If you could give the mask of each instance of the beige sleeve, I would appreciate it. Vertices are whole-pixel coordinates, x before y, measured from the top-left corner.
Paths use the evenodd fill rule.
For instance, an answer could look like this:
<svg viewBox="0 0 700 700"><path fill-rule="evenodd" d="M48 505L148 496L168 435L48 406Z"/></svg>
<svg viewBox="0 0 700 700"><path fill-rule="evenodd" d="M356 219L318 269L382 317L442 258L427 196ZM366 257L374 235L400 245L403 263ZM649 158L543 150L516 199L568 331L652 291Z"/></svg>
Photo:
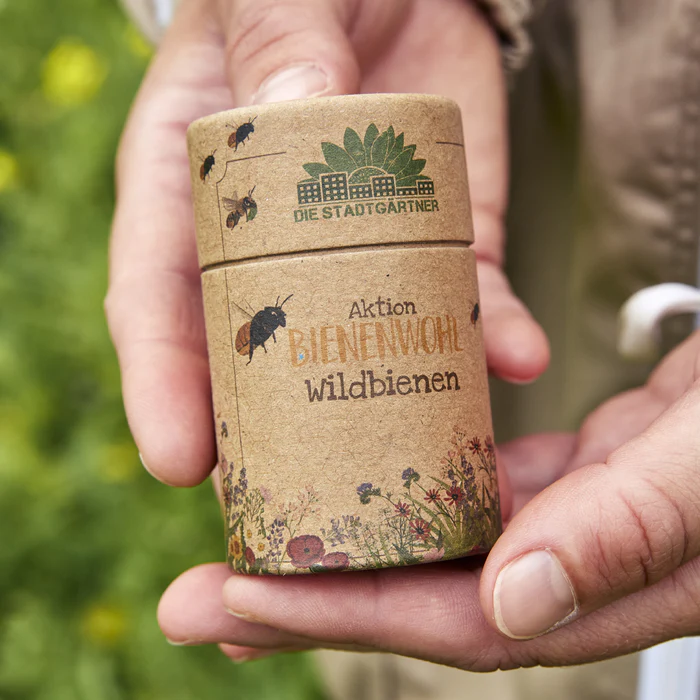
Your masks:
<svg viewBox="0 0 700 700"><path fill-rule="evenodd" d="M488 16L498 33L502 46L504 66L508 72L516 71L524 65L530 52L530 40L525 25L535 9L539 9L547 0L476 0Z"/></svg>

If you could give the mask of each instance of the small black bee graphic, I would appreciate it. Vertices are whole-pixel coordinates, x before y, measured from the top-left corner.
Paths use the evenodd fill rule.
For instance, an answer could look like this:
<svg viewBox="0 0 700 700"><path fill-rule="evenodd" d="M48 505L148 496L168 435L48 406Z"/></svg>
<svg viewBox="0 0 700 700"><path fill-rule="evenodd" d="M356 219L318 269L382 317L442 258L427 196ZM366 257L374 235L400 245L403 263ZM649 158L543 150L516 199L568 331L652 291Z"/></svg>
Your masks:
<svg viewBox="0 0 700 700"><path fill-rule="evenodd" d="M216 149L212 154L204 158L203 162L200 168L200 177L203 183L205 182L207 177L209 176L215 164L215 160L214 156L216 152Z"/></svg>
<svg viewBox="0 0 700 700"><path fill-rule="evenodd" d="M478 302L474 304L471 314L471 319L470 317L471 323L474 327L475 326L479 318L480 314L480 309L479 304Z"/></svg>
<svg viewBox="0 0 700 700"><path fill-rule="evenodd" d="M293 295L290 294L280 305L278 297L274 306L269 306L251 316L251 320L247 322L238 330L235 341L236 351L241 355L249 355L248 365L251 362L255 348L261 346L266 353L265 343L271 336L276 344L275 331L280 327L286 327L286 315L282 308ZM250 316L250 314L239 306L242 311Z"/></svg>
<svg viewBox="0 0 700 700"><path fill-rule="evenodd" d="M222 202L225 209L230 212L227 217L226 222L227 228L234 229L238 224L243 216L247 222L253 220L258 213L257 203L253 200L252 195L255 189L255 185L244 198L239 199L235 192L232 198L222 197Z"/></svg>
<svg viewBox="0 0 700 700"><path fill-rule="evenodd" d="M227 423L224 421L222 421L221 426L221 437L224 438L228 438L229 434L228 432Z"/></svg>
<svg viewBox="0 0 700 700"><path fill-rule="evenodd" d="M242 145L251 135L255 130L253 124L258 115L251 120L244 123L237 127L227 124L228 127L234 130L230 135L228 139L228 146L236 151L239 145Z"/></svg>

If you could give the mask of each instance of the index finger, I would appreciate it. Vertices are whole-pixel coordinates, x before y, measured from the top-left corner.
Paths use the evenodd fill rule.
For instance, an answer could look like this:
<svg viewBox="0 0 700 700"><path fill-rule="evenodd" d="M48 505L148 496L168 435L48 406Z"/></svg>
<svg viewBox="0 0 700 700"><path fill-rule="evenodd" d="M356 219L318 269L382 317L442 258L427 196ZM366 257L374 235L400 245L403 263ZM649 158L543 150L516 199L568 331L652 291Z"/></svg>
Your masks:
<svg viewBox="0 0 700 700"><path fill-rule="evenodd" d="M110 256L110 283L105 305L108 322L120 363L124 401L129 424L146 466L153 475L171 485L188 486L201 482L210 473L216 457L201 292L190 197L190 181L185 135L188 124L200 116L231 107L219 46L211 37L215 31L207 0L189 0L184 2L135 102L120 148L117 170L118 199L113 226Z"/></svg>

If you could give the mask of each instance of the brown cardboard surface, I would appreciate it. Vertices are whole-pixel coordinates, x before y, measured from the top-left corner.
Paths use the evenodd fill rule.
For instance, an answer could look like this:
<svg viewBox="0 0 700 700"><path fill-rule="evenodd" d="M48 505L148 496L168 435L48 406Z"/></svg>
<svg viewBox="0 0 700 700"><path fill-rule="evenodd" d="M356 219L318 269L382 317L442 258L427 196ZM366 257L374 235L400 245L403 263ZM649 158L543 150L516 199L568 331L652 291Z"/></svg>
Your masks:
<svg viewBox="0 0 700 700"><path fill-rule="evenodd" d="M230 563L237 571L260 573L305 573L322 568L371 568L416 563L487 551L501 531L486 370L481 332L474 255L466 246L433 246L344 252L232 265L203 274L222 475L226 497ZM254 337L249 315L284 301L284 319L263 345L241 346L242 337Z"/></svg>
<svg viewBox="0 0 700 700"><path fill-rule="evenodd" d="M445 98L423 95L360 95L305 100L233 110L198 120L189 127L188 136L200 264L204 268L218 263L267 255L339 247L413 241L473 241L461 118L458 106Z"/></svg>
<svg viewBox="0 0 700 700"><path fill-rule="evenodd" d="M237 110L199 120L189 128L189 144L213 393L226 514L228 563L239 573L282 574L409 565L488 551L501 531L487 377L480 318L470 208L459 110L452 102L432 96L372 95L311 100Z"/></svg>

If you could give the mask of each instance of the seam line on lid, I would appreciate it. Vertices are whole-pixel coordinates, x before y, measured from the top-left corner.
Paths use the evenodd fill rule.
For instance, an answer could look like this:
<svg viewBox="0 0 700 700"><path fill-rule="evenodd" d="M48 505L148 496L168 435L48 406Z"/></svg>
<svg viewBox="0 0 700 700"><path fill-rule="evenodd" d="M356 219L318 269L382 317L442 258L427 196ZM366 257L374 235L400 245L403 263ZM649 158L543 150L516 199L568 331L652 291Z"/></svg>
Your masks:
<svg viewBox="0 0 700 700"><path fill-rule="evenodd" d="M444 240L442 241L421 241L413 242L368 244L296 251L287 253L278 253L254 256L233 260L223 261L206 265L200 268L202 273L214 270L237 265L264 262L272 260L280 261L302 257L312 257L340 253L348 253L378 250L434 248L448 247L469 249L472 242L457 240Z"/></svg>

